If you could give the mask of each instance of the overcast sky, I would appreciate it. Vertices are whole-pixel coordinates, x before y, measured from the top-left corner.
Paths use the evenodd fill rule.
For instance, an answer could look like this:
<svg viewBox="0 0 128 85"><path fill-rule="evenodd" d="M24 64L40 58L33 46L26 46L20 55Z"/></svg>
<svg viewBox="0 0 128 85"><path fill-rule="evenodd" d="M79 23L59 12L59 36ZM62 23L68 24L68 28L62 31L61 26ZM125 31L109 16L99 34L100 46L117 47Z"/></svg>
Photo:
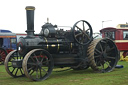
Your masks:
<svg viewBox="0 0 128 85"><path fill-rule="evenodd" d="M35 22L34 26L36 34L37 33L39 33L41 29L41 26L46 22L48 16L50 23L55 24L59 26L71 26L71 28L74 24L76 22L79 20L84 20L88 21L91 25L93 29L94 32L99 32L100 29L102 29L102 21L106 21L103 23L103 27L115 27L119 24L126 24L124 23L128 22L128 0L0 0L0 29L5 29L10 30L15 33L25 33L26 29L26 14L25 7L28 6L35 6L36 10L35 11ZM111 20L109 21L106 20Z"/></svg>

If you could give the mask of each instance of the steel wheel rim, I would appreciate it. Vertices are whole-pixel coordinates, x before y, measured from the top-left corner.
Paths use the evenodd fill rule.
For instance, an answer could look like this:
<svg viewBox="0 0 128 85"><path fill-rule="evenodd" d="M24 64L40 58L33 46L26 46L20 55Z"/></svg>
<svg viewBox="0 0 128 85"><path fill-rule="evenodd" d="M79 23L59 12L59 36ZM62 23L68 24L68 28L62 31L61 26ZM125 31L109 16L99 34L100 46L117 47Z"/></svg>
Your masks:
<svg viewBox="0 0 128 85"><path fill-rule="evenodd" d="M22 66L26 76L31 79L35 81L38 81L47 79L50 75L52 71L54 64L53 65L53 60L50 54L46 51L42 49L35 49L31 51L25 56L25 57L23 61L23 65ZM48 64L48 66L46 65L44 64Z"/></svg>
<svg viewBox="0 0 128 85"><path fill-rule="evenodd" d="M103 72L108 72L112 71L115 67L119 59L119 52L115 44L112 40L108 38L103 38L105 39L96 39L91 42L88 48L88 52L87 50L88 54L89 64L94 71Z"/></svg>
<svg viewBox="0 0 128 85"><path fill-rule="evenodd" d="M5 68L8 74L11 75L11 76L17 78L15 77L20 77L24 76L24 73L22 67L17 68L12 66L12 61L16 59L20 59L23 60L23 57L18 54L17 50L13 50L15 51L11 51L7 56L5 60Z"/></svg>
<svg viewBox="0 0 128 85"><path fill-rule="evenodd" d="M116 65L118 60L118 55L115 53L119 53L118 52L116 45L109 39L102 39L102 40L98 42L95 49L94 56L95 62L98 67L98 69L102 72L108 72L112 70Z"/></svg>

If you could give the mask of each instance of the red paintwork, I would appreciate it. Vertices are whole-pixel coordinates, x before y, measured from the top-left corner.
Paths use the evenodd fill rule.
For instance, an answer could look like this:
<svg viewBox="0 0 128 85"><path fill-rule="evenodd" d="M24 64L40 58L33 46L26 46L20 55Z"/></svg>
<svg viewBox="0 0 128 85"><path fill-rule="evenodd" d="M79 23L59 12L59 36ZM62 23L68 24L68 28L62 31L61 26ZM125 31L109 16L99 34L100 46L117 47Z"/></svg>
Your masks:
<svg viewBox="0 0 128 85"><path fill-rule="evenodd" d="M115 40L119 40L124 41L126 40L123 40L123 31L128 31L128 29L123 29L119 28L121 29L117 28L119 29L111 27L106 27L108 28L104 28L99 31L102 33L102 36L104 39L105 35L106 30L107 31L111 31L109 32L114 31L115 33ZM127 50L128 52L128 42L115 42L117 46L117 48L121 51L126 51Z"/></svg>
<svg viewBox="0 0 128 85"><path fill-rule="evenodd" d="M16 35L26 36L28 34L20 33L16 33Z"/></svg>
<svg viewBox="0 0 128 85"><path fill-rule="evenodd" d="M121 51L124 51L128 50L128 42L124 42L126 43L116 43L117 48Z"/></svg>
<svg viewBox="0 0 128 85"><path fill-rule="evenodd" d="M9 53L14 50L12 49L6 49L7 53Z"/></svg>
<svg viewBox="0 0 128 85"><path fill-rule="evenodd" d="M115 35L116 39L114 40L123 40L123 30L116 30L115 34L116 33Z"/></svg>
<svg viewBox="0 0 128 85"><path fill-rule="evenodd" d="M124 59L128 54L128 51L124 51L122 55L123 55Z"/></svg>

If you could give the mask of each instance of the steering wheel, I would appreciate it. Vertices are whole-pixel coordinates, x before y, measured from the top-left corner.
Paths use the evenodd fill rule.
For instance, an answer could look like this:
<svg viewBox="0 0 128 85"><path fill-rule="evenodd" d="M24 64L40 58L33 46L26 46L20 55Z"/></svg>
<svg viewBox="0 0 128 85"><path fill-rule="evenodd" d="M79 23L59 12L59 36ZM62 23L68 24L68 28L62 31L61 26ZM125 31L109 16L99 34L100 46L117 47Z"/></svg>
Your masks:
<svg viewBox="0 0 128 85"><path fill-rule="evenodd" d="M73 36L76 42L81 45L85 45L89 43L91 43L89 42L93 39L92 36L93 33L91 25L86 21L85 20L81 20L77 22L76 22L73 27L72 29L73 33Z"/></svg>

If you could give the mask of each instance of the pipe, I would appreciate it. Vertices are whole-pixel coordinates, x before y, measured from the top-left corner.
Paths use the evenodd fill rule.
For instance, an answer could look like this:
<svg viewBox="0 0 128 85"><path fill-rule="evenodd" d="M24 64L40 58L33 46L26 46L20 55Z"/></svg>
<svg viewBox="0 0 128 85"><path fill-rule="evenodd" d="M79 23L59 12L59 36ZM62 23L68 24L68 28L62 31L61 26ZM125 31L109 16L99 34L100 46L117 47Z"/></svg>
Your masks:
<svg viewBox="0 0 128 85"><path fill-rule="evenodd" d="M28 6L24 9L26 9L26 13L27 21L27 30L24 32L26 32L28 37L30 37L34 36L34 31L35 33L34 28L34 13L35 7L33 6Z"/></svg>

